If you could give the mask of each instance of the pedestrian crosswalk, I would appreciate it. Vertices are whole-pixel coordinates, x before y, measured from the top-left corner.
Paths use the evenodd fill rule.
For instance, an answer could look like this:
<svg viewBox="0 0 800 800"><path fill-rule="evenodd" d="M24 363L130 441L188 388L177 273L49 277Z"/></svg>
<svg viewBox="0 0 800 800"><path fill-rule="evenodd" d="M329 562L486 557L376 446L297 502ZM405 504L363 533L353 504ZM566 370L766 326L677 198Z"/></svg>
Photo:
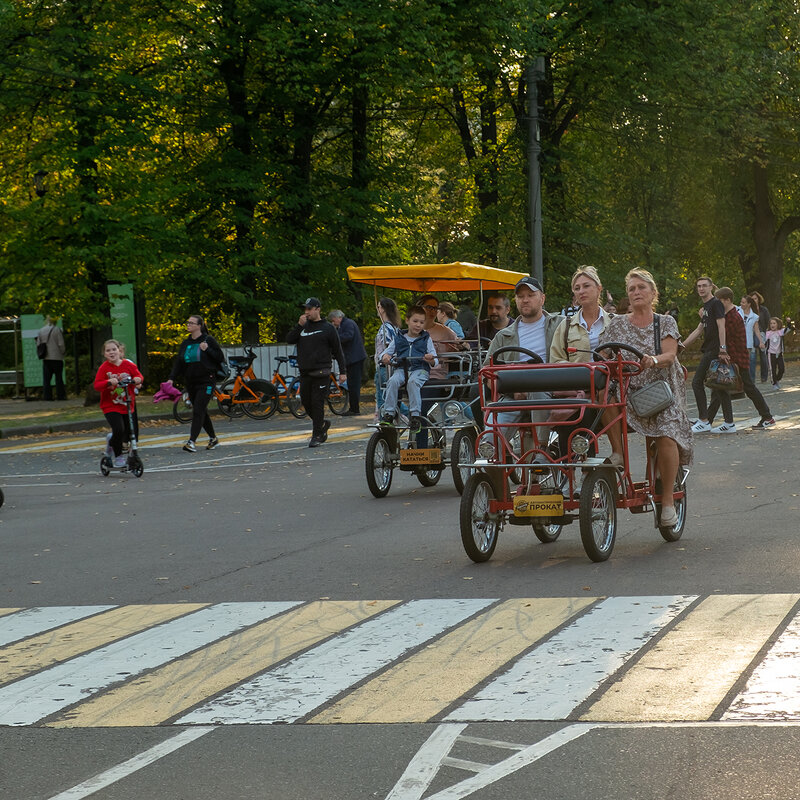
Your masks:
<svg viewBox="0 0 800 800"><path fill-rule="evenodd" d="M539 720L593 722L800 720L800 594L523 598L504 600L478 598L354 601L282 601L111 606L107 605L0 609L0 726L87 727L303 723L314 724Z"/></svg>

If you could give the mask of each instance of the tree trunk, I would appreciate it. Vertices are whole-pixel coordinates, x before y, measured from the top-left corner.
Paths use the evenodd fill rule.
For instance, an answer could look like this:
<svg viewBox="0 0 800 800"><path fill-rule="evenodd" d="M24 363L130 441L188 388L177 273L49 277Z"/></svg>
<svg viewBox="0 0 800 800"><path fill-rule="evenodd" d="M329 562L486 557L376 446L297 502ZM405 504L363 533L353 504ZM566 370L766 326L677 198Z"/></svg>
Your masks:
<svg viewBox="0 0 800 800"><path fill-rule="evenodd" d="M800 228L800 216L789 216L778 225L772 206L769 191L767 168L764 160L753 161L753 198L752 202L753 218L753 237L758 261L756 273L756 285L747 287L748 291L757 290L762 294L771 313L776 316L782 316L782 286L784 269L783 256L786 241L789 235Z"/></svg>
<svg viewBox="0 0 800 800"><path fill-rule="evenodd" d="M233 244L234 255L233 264L237 281L247 301L239 304L238 312L240 317L243 343L259 343L259 328L260 306L263 300L263 293L258 284L252 228L256 205L255 188L249 175L245 174L234 180L230 195L233 205L235 240ZM245 173L252 157L252 116L248 102L246 84L246 69L248 57L248 42L243 34L240 42L229 50L229 55L220 61L218 69L226 87L230 117L231 142L234 150L238 155L235 166ZM225 18L236 28L235 5L227 2L224 6Z"/></svg>

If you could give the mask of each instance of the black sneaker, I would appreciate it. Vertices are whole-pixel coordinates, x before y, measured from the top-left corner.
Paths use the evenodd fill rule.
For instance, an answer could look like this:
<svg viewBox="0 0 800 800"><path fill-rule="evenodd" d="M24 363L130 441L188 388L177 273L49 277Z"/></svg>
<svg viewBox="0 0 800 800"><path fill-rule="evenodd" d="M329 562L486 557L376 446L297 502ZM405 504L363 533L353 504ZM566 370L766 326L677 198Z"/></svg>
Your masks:
<svg viewBox="0 0 800 800"><path fill-rule="evenodd" d="M219 445L219 441L217 437L213 437L209 439L206 448L208 450L213 450Z"/></svg>
<svg viewBox="0 0 800 800"><path fill-rule="evenodd" d="M394 415L388 414L384 414L381 418L379 422L379 426L394 426Z"/></svg>
<svg viewBox="0 0 800 800"><path fill-rule="evenodd" d="M322 444L322 440L316 437L312 437L310 441L309 442L308 447L313 448L320 446Z"/></svg>
<svg viewBox="0 0 800 800"><path fill-rule="evenodd" d="M319 437L320 442L324 442L327 441L328 435L328 431L331 424L330 420L324 420L322 433Z"/></svg>
<svg viewBox="0 0 800 800"><path fill-rule="evenodd" d="M409 430L410 434L415 435L421 432L424 420L418 416L412 416L412 417L409 423Z"/></svg>
<svg viewBox="0 0 800 800"><path fill-rule="evenodd" d="M755 425L751 426L752 429L763 430L772 427L776 424L773 416L768 418L763 418Z"/></svg>

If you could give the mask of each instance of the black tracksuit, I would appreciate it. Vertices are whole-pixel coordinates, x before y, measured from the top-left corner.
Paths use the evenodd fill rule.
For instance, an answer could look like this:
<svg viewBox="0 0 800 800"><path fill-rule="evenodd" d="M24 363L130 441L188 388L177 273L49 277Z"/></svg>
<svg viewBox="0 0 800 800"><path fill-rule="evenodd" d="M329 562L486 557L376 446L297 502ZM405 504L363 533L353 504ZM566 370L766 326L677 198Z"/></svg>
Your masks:
<svg viewBox="0 0 800 800"><path fill-rule="evenodd" d="M300 372L300 393L302 402L312 420L313 425L312 438L322 439L324 432L324 408L330 385L329 378L333 359L337 360L341 373L347 368L340 340L336 328L324 319L315 322L307 321L305 326L296 325L287 333L286 342L297 346L298 365Z"/></svg>
<svg viewBox="0 0 800 800"><path fill-rule="evenodd" d="M190 434L190 440L195 442L202 426L210 438L215 438L215 431L210 417L206 411L211 398L216 380L216 372L219 365L225 358L224 354L218 343L209 334L202 334L197 340L189 336L182 342L178 354L174 360L169 378L173 380L184 373L187 393L192 403L192 418ZM204 341L209 345L205 351L199 349L199 344Z"/></svg>

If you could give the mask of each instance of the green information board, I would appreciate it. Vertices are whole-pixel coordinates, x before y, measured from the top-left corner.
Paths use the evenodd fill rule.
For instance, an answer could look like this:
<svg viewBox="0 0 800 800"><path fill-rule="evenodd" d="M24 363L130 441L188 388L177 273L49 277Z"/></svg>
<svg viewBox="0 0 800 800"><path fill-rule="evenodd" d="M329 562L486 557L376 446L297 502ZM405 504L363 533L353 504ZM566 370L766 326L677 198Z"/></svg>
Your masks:
<svg viewBox="0 0 800 800"><path fill-rule="evenodd" d="M129 284L108 284L108 292L112 332L112 337L123 343L125 347L125 357L138 364L137 351L136 325L133 286Z"/></svg>
<svg viewBox="0 0 800 800"><path fill-rule="evenodd" d="M36 337L39 331L45 324L46 318L40 315L20 315L22 345L24 386L30 388L41 387L43 383L43 372L41 360L37 358L36 347ZM60 328L64 329L60 320L56 324Z"/></svg>

